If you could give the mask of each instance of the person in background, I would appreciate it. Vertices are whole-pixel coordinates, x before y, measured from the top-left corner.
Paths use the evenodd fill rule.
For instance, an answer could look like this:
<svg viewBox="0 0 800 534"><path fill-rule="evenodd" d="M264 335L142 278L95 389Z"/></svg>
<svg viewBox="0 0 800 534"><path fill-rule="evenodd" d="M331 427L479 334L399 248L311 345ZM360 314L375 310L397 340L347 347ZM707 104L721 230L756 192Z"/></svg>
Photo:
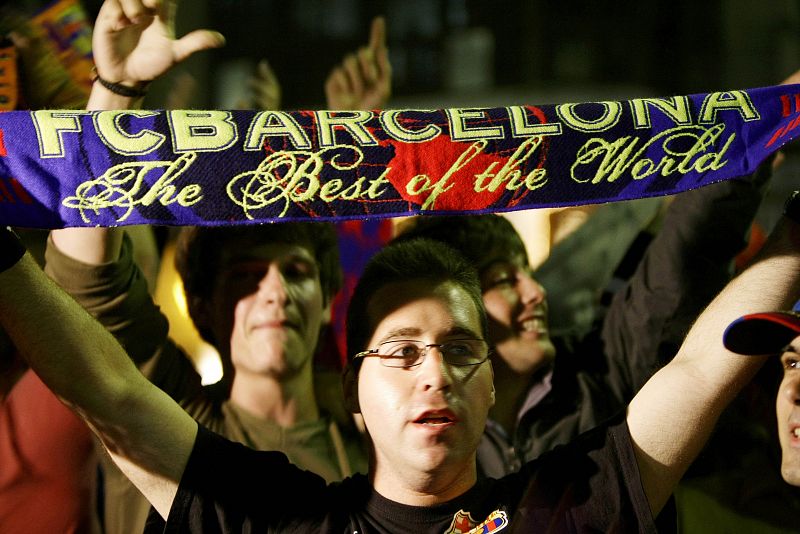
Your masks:
<svg viewBox="0 0 800 534"><path fill-rule="evenodd" d="M798 443L800 439L800 416L798 415L800 403L800 300L791 310L769 311L761 311L744 315L731 323L725 331L724 340L725 346L734 353L745 355L778 355L780 359L783 375L775 401L775 409L777 416L778 436L782 454L781 474L785 481L794 486L800 486L800 455ZM796 212L795 217L800 218L800 212Z"/></svg>
<svg viewBox="0 0 800 534"><path fill-rule="evenodd" d="M204 387L188 356L167 337L168 322L155 305L133 260L130 242L118 229L67 229L52 231L47 254L47 272L120 340L133 360L151 381L176 400L192 416L219 433L260 450L281 450L299 465L331 482L367 469L363 438L342 406L340 385L337 397L318 390L312 366L320 335L330 318L330 307L341 282L336 233L331 224L294 224L224 229L188 228L178 237L176 264L184 284L190 314L199 332L219 353L226 369L223 381ZM193 32L177 40L172 40L166 3L151 10L151 2L129 3L109 0L102 5L94 31L94 55L98 77L136 89L142 86L137 80L154 80L194 51L222 44L222 37L211 32ZM104 457L106 533L142 531L150 505L109 460ZM140 99L116 94L98 82L93 87L88 109L118 109L136 106ZM338 398L340 402L321 405L320 399ZM374 85L364 80L364 89ZM388 87L388 80L376 80ZM380 69L387 77L391 70Z"/></svg>
<svg viewBox="0 0 800 534"><path fill-rule="evenodd" d="M368 44L349 54L337 65L330 72L324 83L327 110L364 110L383 109L391 96L392 71L386 41L386 22L384 17L375 17L371 22ZM256 66L255 71L248 81L247 95L238 102L237 108L244 109L277 110L281 108L282 89L277 76L266 59L262 59Z"/></svg>
<svg viewBox="0 0 800 534"><path fill-rule="evenodd" d="M210 433L139 372L114 338L42 274L10 232L1 232L3 256L0 262L0 321L42 380L86 419L124 471L144 493L171 530L189 532L285 529L307 532L433 532L510 527L515 530L655 532L653 517L659 513L677 482L703 446L722 411L769 357L745 357L728 351L722 343L724 329L735 318L758 309L779 309L790 306L788 295L800 295L800 197L796 196L753 264L733 279L697 319L675 357L647 381L624 411L589 433L524 465L518 474L479 481L475 454L495 394L487 339L489 329L477 274L452 248L432 240L416 239L390 245L370 260L351 301L348 317L349 366L343 378L347 407L362 414L372 442L370 472L330 486L320 477L293 467L281 453L254 451Z"/></svg>
<svg viewBox="0 0 800 534"><path fill-rule="evenodd" d="M692 321L731 277L733 257L744 247L748 229L759 206L771 169L767 164L752 177L728 181L678 195L668 209L662 225L627 284L615 294L607 313L596 321L592 330L581 339L551 337L548 327L548 300L546 290L537 282L528 263L528 254L518 233L504 217L494 215L419 218L395 238L400 241L422 237L436 239L456 248L479 271L484 302L489 316L489 338L498 392L478 453L478 466L483 475L496 478L515 471L524 463L594 427L624 407L647 380L675 354Z"/></svg>

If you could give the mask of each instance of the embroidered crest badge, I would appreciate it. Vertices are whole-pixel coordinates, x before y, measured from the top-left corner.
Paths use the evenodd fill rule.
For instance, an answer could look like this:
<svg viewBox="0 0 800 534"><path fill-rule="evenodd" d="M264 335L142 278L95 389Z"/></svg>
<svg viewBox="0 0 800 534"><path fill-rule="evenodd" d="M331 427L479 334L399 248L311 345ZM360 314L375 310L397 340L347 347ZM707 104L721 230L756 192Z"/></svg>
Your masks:
<svg viewBox="0 0 800 534"><path fill-rule="evenodd" d="M495 533L505 529L508 524L508 519L505 511L495 510L488 516L486 520L479 524L473 519L470 513L461 510L454 515L449 529L444 534L482 534Z"/></svg>

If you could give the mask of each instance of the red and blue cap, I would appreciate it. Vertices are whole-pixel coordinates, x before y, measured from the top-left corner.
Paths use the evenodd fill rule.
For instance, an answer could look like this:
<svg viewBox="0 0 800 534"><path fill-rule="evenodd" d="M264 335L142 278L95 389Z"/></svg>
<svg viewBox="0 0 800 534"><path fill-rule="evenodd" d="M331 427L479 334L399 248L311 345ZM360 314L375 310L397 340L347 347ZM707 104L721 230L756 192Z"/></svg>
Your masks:
<svg viewBox="0 0 800 534"><path fill-rule="evenodd" d="M723 341L726 348L737 353L747 355L756 355L778 353L800 334L800 302L799 300L791 311L768 312L749 314L733 321L726 329L723 336Z"/></svg>

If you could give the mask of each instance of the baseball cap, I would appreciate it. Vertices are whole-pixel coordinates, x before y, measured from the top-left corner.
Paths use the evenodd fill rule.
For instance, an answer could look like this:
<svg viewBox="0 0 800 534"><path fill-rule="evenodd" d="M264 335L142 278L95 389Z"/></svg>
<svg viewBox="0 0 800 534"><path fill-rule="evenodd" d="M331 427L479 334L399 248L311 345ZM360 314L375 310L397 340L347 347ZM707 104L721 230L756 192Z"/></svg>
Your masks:
<svg viewBox="0 0 800 534"><path fill-rule="evenodd" d="M796 337L800 335L800 302L799 300L791 311L764 312L745 315L732 322L726 329L723 336L723 341L726 348L739 354L752 355L778 353Z"/></svg>

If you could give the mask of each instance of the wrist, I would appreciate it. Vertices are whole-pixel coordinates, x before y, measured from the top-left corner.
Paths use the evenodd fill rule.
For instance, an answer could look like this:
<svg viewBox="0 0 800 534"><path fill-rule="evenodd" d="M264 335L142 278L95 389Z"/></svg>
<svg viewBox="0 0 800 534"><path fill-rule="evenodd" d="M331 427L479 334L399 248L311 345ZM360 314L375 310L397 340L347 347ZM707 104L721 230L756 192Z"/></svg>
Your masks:
<svg viewBox="0 0 800 534"><path fill-rule="evenodd" d="M783 215L787 218L800 225L800 189L792 193L787 200L784 207Z"/></svg>
<svg viewBox="0 0 800 534"><path fill-rule="evenodd" d="M26 249L17 235L8 227L0 226L0 273L12 267L24 256Z"/></svg>
<svg viewBox="0 0 800 534"><path fill-rule="evenodd" d="M147 93L151 81L139 82L135 82L115 81L101 76L96 67L93 67L92 71L93 77L93 82L100 85L110 92L116 95L127 98L143 98Z"/></svg>

